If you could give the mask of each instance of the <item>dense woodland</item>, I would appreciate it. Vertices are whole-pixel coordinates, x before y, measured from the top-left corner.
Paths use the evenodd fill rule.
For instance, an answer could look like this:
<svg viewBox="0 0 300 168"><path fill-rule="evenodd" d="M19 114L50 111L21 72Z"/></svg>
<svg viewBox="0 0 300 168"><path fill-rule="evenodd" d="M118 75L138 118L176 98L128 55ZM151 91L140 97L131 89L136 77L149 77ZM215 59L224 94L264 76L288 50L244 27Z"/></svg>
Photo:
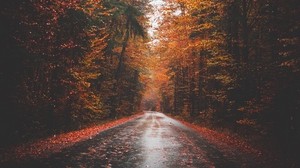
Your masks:
<svg viewBox="0 0 300 168"><path fill-rule="evenodd" d="M160 41L156 47L158 58L168 67L164 70L167 80L160 82L161 101L160 106L163 112L170 112L175 115L181 116L191 121L212 127L227 128L236 132L246 134L251 139L254 134L277 141L278 145L284 148L288 156L294 151L299 150L300 134L300 61L299 57L300 43L300 26L299 19L300 13L299 2L295 0L198 0L194 1L182 0L171 0L165 8L164 17L161 21L162 25L157 37ZM295 157L300 155L295 152Z"/></svg>
<svg viewBox="0 0 300 168"><path fill-rule="evenodd" d="M146 14L151 12L147 0L51 0L11 0L1 2L0 51L0 131L3 142L10 143L30 139L34 132L36 137L54 134L63 131L76 129L109 119L132 114L141 110L141 104L148 109L155 109L176 116L180 116L192 122L214 127L225 128L248 135L260 135L278 141L290 155L292 149L299 149L300 135L300 64L299 53L300 45L299 3L294 0L167 0L163 6L158 29L152 37L147 36L148 23Z"/></svg>
<svg viewBox="0 0 300 168"><path fill-rule="evenodd" d="M1 137L5 137L2 141L14 142L28 140L34 136L39 137L58 133L62 131L77 129L95 123L131 114L140 111L140 103L144 86L142 82L145 69L143 63L143 43L147 42L146 24L144 14L146 10L145 2L140 1L96 0L67 0L63 1L59 0L50 1L46 0L26 0L22 1L1 1L1 48L0 73L1 103L0 107L1 114L0 129Z"/></svg>

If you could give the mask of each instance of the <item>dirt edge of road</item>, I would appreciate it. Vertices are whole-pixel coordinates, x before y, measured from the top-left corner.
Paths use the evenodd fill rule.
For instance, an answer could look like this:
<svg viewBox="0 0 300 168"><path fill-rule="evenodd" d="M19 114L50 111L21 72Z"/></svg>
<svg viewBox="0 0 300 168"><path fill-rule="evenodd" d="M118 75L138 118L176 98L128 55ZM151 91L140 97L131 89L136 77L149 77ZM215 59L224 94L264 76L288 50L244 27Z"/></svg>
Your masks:
<svg viewBox="0 0 300 168"><path fill-rule="evenodd" d="M169 114L164 114L171 118L178 121L184 125L194 130L199 133L202 137L222 150L226 150L226 148L229 148L233 146L235 147L242 152L254 156L256 160L260 162L264 167L279 167L289 165L288 167L294 167L294 165L298 165L298 163L291 163L290 161L282 160L279 155L271 151L257 147L256 147L249 143L241 137L237 135L233 134L229 132L222 132L195 124L187 122L182 118L177 117Z"/></svg>
<svg viewBox="0 0 300 168"><path fill-rule="evenodd" d="M145 113L141 112L131 116L125 117L112 121L105 122L104 124L92 126L87 128L70 132L64 133L50 137L42 139L35 140L32 142L27 143L18 145L5 150L0 153L0 164L4 162L16 160L20 161L27 158L34 158L47 156L49 154L56 153L60 151L65 148L69 147L79 142L93 138L95 136L101 132L114 127L135 119L140 117Z"/></svg>

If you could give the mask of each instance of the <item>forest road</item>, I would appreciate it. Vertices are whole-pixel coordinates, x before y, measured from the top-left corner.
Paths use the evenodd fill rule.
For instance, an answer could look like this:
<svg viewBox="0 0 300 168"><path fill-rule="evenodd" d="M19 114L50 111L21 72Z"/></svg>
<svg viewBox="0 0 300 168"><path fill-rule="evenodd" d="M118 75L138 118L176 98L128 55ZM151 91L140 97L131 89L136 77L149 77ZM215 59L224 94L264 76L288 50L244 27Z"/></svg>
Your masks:
<svg viewBox="0 0 300 168"><path fill-rule="evenodd" d="M221 167L222 168L247 167L259 167L252 157L239 151L232 146L229 151L221 149L204 139L201 135L192 129L185 126L179 122L161 113L148 111L140 117L123 124L104 131L100 133L93 138L76 144L71 147L67 148L60 152L52 154L44 158L32 159L10 166L12 167L45 168L49 167L58 168L64 168L69 167L80 168L84 167L91 168L95 167L100 168L182 168L186 167L203 168Z"/></svg>

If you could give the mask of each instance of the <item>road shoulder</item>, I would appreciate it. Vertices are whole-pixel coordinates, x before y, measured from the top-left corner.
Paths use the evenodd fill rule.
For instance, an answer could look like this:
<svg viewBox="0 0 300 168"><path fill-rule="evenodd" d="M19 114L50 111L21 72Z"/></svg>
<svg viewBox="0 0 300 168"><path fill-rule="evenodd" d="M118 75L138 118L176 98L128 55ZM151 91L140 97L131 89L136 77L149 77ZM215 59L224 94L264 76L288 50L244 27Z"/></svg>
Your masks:
<svg viewBox="0 0 300 168"><path fill-rule="evenodd" d="M109 121L103 124L99 125L92 126L84 129L79 130L52 136L47 138L35 140L32 142L19 145L10 148L5 150L0 153L0 163L15 160L21 160L29 158L33 158L44 157L50 154L60 152L61 150L71 146L79 142L87 140L92 138L101 132L125 123L138 118L144 114L143 112L130 116L121 118L113 121Z"/></svg>

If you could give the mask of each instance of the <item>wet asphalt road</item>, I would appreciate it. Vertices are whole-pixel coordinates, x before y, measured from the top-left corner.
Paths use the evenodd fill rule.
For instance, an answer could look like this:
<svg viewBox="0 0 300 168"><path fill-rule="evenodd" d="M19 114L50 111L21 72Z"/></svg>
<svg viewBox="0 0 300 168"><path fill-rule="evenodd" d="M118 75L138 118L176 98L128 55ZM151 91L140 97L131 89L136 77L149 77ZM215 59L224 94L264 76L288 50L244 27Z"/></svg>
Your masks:
<svg viewBox="0 0 300 168"><path fill-rule="evenodd" d="M57 168L80 167L115 168L169 168L192 167L203 168L220 167L224 168L245 167L261 167L255 163L252 157L242 153L233 147L231 149L221 150L202 138L200 134L161 113L155 112L146 112L142 117L110 129L100 133L95 137L89 140L81 142L69 148L63 150L62 152L53 154L45 158L33 159L11 165L9 167L31 167L46 168L50 167Z"/></svg>

